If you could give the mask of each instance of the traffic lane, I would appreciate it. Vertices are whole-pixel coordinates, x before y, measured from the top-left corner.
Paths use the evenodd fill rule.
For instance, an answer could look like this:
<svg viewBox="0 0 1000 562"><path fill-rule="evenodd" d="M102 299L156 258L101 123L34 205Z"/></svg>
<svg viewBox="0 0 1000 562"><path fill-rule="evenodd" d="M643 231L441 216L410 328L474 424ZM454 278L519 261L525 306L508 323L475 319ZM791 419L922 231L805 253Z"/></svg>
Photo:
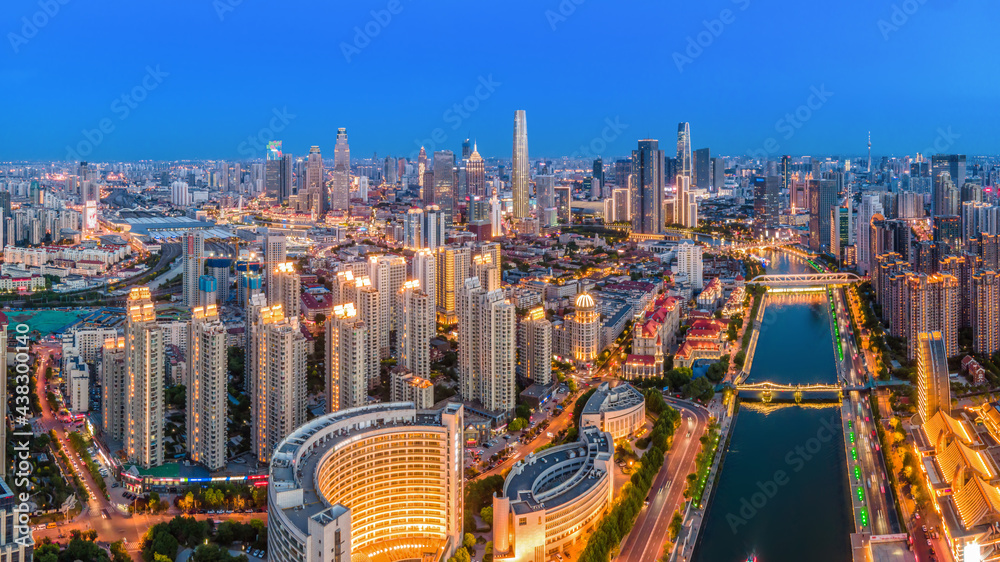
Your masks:
<svg viewBox="0 0 1000 562"><path fill-rule="evenodd" d="M695 426L688 438L683 426L679 428L683 435L667 453L665 464L657 474L650 492L654 497L649 506L641 511L637 521L622 547L622 554L617 558L622 562L640 562L657 559L662 551L667 535L667 528L682 496L688 474L700 447L700 438L704 434L709 418L707 410L686 405L677 404L689 417L695 420ZM661 493L668 482L672 483L665 496ZM660 537L656 544L650 545L653 536Z"/></svg>
<svg viewBox="0 0 1000 562"><path fill-rule="evenodd" d="M32 532L36 543L47 537L54 541L67 538L73 530L87 531L94 528L98 533L98 540L110 543L126 538L129 547L137 547L141 538L149 528L158 523L168 522L178 516L186 514L176 513L153 515L138 515L127 518L123 516L114 519L114 512L111 512L112 518L106 519L99 512L90 514L85 518L52 528L41 529ZM254 519L260 520L267 524L267 512L256 512L251 514L194 514L190 516L200 521L211 519L236 521L245 524Z"/></svg>

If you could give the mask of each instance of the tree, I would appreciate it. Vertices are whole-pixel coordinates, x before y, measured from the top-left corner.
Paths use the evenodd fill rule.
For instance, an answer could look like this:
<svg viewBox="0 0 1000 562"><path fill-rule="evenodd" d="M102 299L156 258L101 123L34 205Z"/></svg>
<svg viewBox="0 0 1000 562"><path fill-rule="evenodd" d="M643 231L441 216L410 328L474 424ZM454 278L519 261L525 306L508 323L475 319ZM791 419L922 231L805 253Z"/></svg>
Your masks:
<svg viewBox="0 0 1000 562"><path fill-rule="evenodd" d="M485 506L480 511L480 515L484 522L488 525L492 527L493 521L493 506Z"/></svg>
<svg viewBox="0 0 1000 562"><path fill-rule="evenodd" d="M518 417L511 421L507 429L511 432L521 431L527 427L528 423L526 419Z"/></svg>
<svg viewBox="0 0 1000 562"><path fill-rule="evenodd" d="M471 552L476 543L476 537L471 533L465 532L463 539L463 547Z"/></svg>
<svg viewBox="0 0 1000 562"><path fill-rule="evenodd" d="M686 385L691 382L693 374L690 368L681 367L672 369L667 373L666 378L670 387L674 390L679 390Z"/></svg>
<svg viewBox="0 0 1000 562"><path fill-rule="evenodd" d="M700 377L693 380L684 387L684 392L688 397L706 402L711 399L714 394L714 386L704 377Z"/></svg>

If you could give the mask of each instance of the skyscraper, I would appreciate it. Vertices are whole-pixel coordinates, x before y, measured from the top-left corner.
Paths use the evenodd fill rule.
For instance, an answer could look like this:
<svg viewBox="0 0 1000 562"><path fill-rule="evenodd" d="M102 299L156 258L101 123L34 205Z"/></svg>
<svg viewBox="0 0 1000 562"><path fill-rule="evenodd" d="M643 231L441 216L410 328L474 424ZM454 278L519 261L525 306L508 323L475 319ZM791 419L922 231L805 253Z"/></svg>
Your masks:
<svg viewBox="0 0 1000 562"><path fill-rule="evenodd" d="M779 224L781 185L781 176L771 176L765 177L755 176L752 180L754 199L754 225L756 234L763 234L768 229L777 228Z"/></svg>
<svg viewBox="0 0 1000 562"><path fill-rule="evenodd" d="M599 341L600 317L597 311L595 302L589 294L584 292L579 294L575 301L575 312L567 316L567 322L570 333L572 357L578 365L589 365L595 361L600 350Z"/></svg>
<svg viewBox="0 0 1000 562"><path fill-rule="evenodd" d="M183 265L182 286L182 295L185 306L192 308L199 305L199 292L198 281L203 271L204 249L204 233L197 230L186 231L182 238L182 261Z"/></svg>
<svg viewBox="0 0 1000 562"><path fill-rule="evenodd" d="M513 136L512 167L510 176L513 196L513 215L516 220L528 218L530 214L529 195L529 183L530 179L528 149L528 142L526 126L526 116L524 110L517 110L515 114Z"/></svg>
<svg viewBox="0 0 1000 562"><path fill-rule="evenodd" d="M908 351L908 359L916 359L917 352L918 334L925 332L939 332L944 342L947 358L958 354L958 324L960 309L959 283L956 277L947 274L941 275L911 274L906 277L906 320Z"/></svg>
<svg viewBox="0 0 1000 562"><path fill-rule="evenodd" d="M949 375L946 348L944 339L940 331L920 332L917 336L917 370L918 414L922 423L926 423L937 411L941 410L950 415L951 405Z"/></svg>
<svg viewBox="0 0 1000 562"><path fill-rule="evenodd" d="M102 431L113 440L124 442L126 434L126 395L127 381L125 337L119 337L106 339L102 351L100 366L102 401Z"/></svg>
<svg viewBox="0 0 1000 562"><path fill-rule="evenodd" d="M278 263L272 275L272 280L275 284L275 288L273 292L275 299L272 303L281 305L285 315L291 318L298 318L300 311L300 286L301 288L300 276L295 270L295 264L292 262Z"/></svg>
<svg viewBox="0 0 1000 562"><path fill-rule="evenodd" d="M298 318L285 318L281 305L267 306L264 296L259 294L251 299L248 314L248 320L252 318L247 354L248 394L251 398L251 448L259 462L269 462L274 448L281 440L305 422L306 390L306 341L300 329Z"/></svg>
<svg viewBox="0 0 1000 562"><path fill-rule="evenodd" d="M279 302L278 289L274 276L279 264L285 263L287 258L287 241L285 235L281 233L269 233L265 236L264 247L264 266L267 302L271 304Z"/></svg>
<svg viewBox="0 0 1000 562"><path fill-rule="evenodd" d="M837 203L837 189L836 182L832 180L809 180L810 222L810 249L814 251L822 251L828 249L831 230L831 211Z"/></svg>
<svg viewBox="0 0 1000 562"><path fill-rule="evenodd" d="M267 142L265 169L265 191L267 196L280 199L280 195L283 189L283 168L284 162L282 150L282 141L277 140Z"/></svg>
<svg viewBox="0 0 1000 562"><path fill-rule="evenodd" d="M691 178L692 170L692 153L690 133L690 125L686 122L682 122L678 124L677 148L677 176L683 175Z"/></svg>
<svg viewBox="0 0 1000 562"><path fill-rule="evenodd" d="M984 357L991 358L993 354L1000 350L1000 273L990 270L973 274L971 281L972 305L971 317L973 332L973 346L976 353Z"/></svg>
<svg viewBox="0 0 1000 562"><path fill-rule="evenodd" d="M599 180L602 186L605 185L604 171L602 158L598 156L593 162L592 178Z"/></svg>
<svg viewBox="0 0 1000 562"><path fill-rule="evenodd" d="M191 460L202 464L211 471L219 470L226 466L227 422L227 342L228 334L215 305L194 307L188 331L187 362L189 383L187 387L187 443Z"/></svg>
<svg viewBox="0 0 1000 562"><path fill-rule="evenodd" d="M126 361L125 445L128 461L146 468L161 465L164 459L163 426L165 415L163 407L164 362L164 349L162 329L157 325L155 309L148 286L131 289L127 302L125 337Z"/></svg>
<svg viewBox="0 0 1000 562"><path fill-rule="evenodd" d="M345 128L339 128L334 151L334 163L330 209L341 211L349 211L350 197L350 152L347 133Z"/></svg>
<svg viewBox="0 0 1000 562"><path fill-rule="evenodd" d="M306 189L309 195L310 207L316 212L321 214L326 212L329 207L322 156L318 146L312 146L308 156L305 181Z"/></svg>
<svg viewBox="0 0 1000 562"><path fill-rule="evenodd" d="M331 317L326 324L326 366L327 370L326 387L327 413L366 405L368 384L367 375L369 358L366 349L368 338L368 331L365 322L360 320L353 302L335 306Z"/></svg>
<svg viewBox="0 0 1000 562"><path fill-rule="evenodd" d="M677 245L677 255L678 273L684 273L687 277L688 281L692 288L699 289L703 289L703 247L691 242L684 242Z"/></svg>
<svg viewBox="0 0 1000 562"><path fill-rule="evenodd" d="M465 400L479 401L486 409L511 415L514 409L516 389L515 374L516 359L515 352L516 331L515 308L505 297L502 289L486 292L481 286L478 278L474 277L464 281L458 300L459 349L458 366L461 394Z"/></svg>
<svg viewBox="0 0 1000 562"><path fill-rule="evenodd" d="M454 201L455 195L455 160L453 152L449 150L434 151L433 188L430 193L434 196L432 200L428 201L426 196L428 191L425 185L425 201L429 205L436 205L444 212L445 222L448 226L453 224L457 218L455 214L455 205Z"/></svg>
<svg viewBox="0 0 1000 562"><path fill-rule="evenodd" d="M485 162L478 152L476 144L473 144L473 149L471 154L468 158L468 162L466 166L466 174L468 189L468 195L472 197L476 196L485 198L488 194L486 190Z"/></svg>
<svg viewBox="0 0 1000 562"><path fill-rule="evenodd" d="M436 333L434 298L422 289L419 279L405 282L397 296L398 321L397 332L399 355L399 364L423 379L430 379L430 340Z"/></svg>
<svg viewBox="0 0 1000 562"><path fill-rule="evenodd" d="M469 273L471 262L471 252L468 247L448 246L440 249L436 257L437 268L436 283L436 302L438 321L444 324L452 324L457 321L456 308L458 293Z"/></svg>
<svg viewBox="0 0 1000 562"><path fill-rule="evenodd" d="M383 300L381 296L381 292L374 287L371 280L368 276L362 275L355 278L353 290L350 295L348 303L353 303L357 312L356 320L364 323L366 330L364 345L362 351L364 357L362 374L368 388L373 388L379 384L380 366L383 350L381 343L383 339L383 332L388 332L390 328L382 326L383 316ZM388 349L383 352L388 356Z"/></svg>
<svg viewBox="0 0 1000 562"><path fill-rule="evenodd" d="M664 223L662 215L664 191L664 181L662 168L664 159L663 153L658 147L658 140L639 140L638 149L632 152L633 173L635 180L632 189L632 202L631 207L633 227L634 232L646 234L659 234L663 229Z"/></svg>
<svg viewBox="0 0 1000 562"><path fill-rule="evenodd" d="M861 274L868 274L875 265L875 260L877 256L871 255L871 244L870 236L872 219L876 216L882 217L883 209L877 194L864 194L861 198L856 219L857 223L855 228L858 269Z"/></svg>
<svg viewBox="0 0 1000 562"><path fill-rule="evenodd" d="M704 148L693 151L692 158L692 185L694 189L702 189L707 190L712 187L712 161L709 148Z"/></svg>
<svg viewBox="0 0 1000 562"><path fill-rule="evenodd" d="M958 214L957 208L958 204L958 192L965 183L966 173L966 155L950 154L936 154L931 157L931 174L933 185L933 191L931 215L953 215ZM946 172L951 184L946 184L942 176ZM951 208L953 200L955 208Z"/></svg>
<svg viewBox="0 0 1000 562"><path fill-rule="evenodd" d="M380 356L388 359L390 350L390 331L394 329L396 321L395 296L402 287L406 279L406 262L403 257L391 255L380 255L369 258L368 274L371 279L373 285L378 292L380 301L380 316L377 326L379 336Z"/></svg>

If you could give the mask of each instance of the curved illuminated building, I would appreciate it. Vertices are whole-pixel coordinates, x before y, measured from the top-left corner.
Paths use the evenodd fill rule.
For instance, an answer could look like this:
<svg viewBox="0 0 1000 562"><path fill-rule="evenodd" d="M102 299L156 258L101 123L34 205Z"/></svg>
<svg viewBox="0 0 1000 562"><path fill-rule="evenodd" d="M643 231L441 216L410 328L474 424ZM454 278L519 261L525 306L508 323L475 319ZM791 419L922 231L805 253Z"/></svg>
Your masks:
<svg viewBox="0 0 1000 562"><path fill-rule="evenodd" d="M614 444L610 434L595 427L583 427L579 441L550 448L538 454L532 453L514 465L504 483L502 495L493 497L493 530L494 560L525 562L546 562L558 552L588 537L611 504L613 488L612 464Z"/></svg>
<svg viewBox="0 0 1000 562"><path fill-rule="evenodd" d="M463 452L462 447L463 407L453 403L440 410L417 410L412 402L395 402L341 410L306 423L280 442L273 455L270 468L268 533L270 558L287 562L353 562L442 561L452 556L462 540L463 514Z"/></svg>
<svg viewBox="0 0 1000 562"><path fill-rule="evenodd" d="M576 310L572 318L571 329L572 352L574 360L579 364L585 364L595 362L599 353L599 341L600 319L594 299L587 292L579 294L574 302Z"/></svg>

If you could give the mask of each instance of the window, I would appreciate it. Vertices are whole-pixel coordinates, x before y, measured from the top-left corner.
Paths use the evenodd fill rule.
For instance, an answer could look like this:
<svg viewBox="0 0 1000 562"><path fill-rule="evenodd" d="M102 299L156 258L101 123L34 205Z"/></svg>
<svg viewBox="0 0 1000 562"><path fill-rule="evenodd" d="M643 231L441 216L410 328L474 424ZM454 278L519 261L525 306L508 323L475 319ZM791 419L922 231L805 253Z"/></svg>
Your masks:
<svg viewBox="0 0 1000 562"><path fill-rule="evenodd" d="M519 526L523 526L527 525L527 519L526 517L522 517L520 518L519 519Z"/></svg>

